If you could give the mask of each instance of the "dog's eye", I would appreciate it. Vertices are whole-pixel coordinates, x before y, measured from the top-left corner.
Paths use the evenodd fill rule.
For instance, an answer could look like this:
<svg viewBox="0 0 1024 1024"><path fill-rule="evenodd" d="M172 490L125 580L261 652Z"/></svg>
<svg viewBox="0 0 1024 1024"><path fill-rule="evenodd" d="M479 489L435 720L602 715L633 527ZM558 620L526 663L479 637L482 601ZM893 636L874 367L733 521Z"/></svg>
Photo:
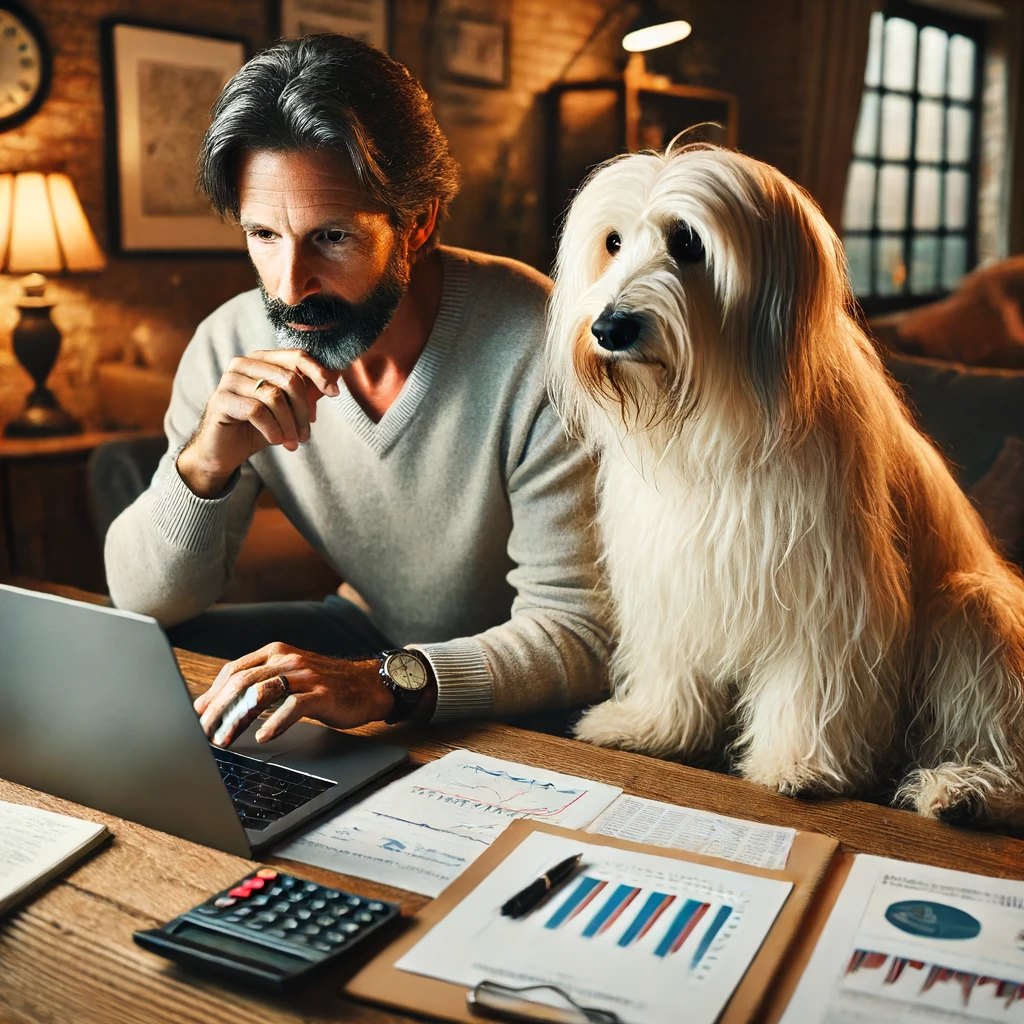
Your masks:
<svg viewBox="0 0 1024 1024"><path fill-rule="evenodd" d="M668 238L668 251L677 264L701 262L704 258L704 248L700 238L686 223L681 223L674 228Z"/></svg>
<svg viewBox="0 0 1024 1024"><path fill-rule="evenodd" d="M613 256L617 254L621 247L621 239L619 233L612 231L614 232L609 233L605 241L607 251Z"/></svg>

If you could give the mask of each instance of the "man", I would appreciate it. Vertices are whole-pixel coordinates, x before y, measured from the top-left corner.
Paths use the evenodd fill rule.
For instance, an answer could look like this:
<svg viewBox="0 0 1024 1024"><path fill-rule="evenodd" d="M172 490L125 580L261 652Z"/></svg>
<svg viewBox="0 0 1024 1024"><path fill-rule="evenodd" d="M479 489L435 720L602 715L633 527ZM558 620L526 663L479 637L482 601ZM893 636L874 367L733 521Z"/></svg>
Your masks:
<svg viewBox="0 0 1024 1024"><path fill-rule="evenodd" d="M206 733L225 746L268 704L286 698L256 737L272 739L303 715L343 729L372 721L515 713L596 701L604 683L609 638L590 523L594 469L584 452L567 442L544 394L542 348L547 279L519 263L439 246L439 230L457 188L457 169L422 89L403 66L366 44L345 37L324 35L278 43L249 61L221 93L201 151L199 181L217 210L240 221L261 286L226 303L201 324L179 367L165 424L170 446L148 490L112 524L105 544L108 581L115 605L158 617L177 645L232 658L196 705ZM261 486L269 489L290 519L367 603L370 613L334 595L323 602L207 609L226 586Z"/></svg>

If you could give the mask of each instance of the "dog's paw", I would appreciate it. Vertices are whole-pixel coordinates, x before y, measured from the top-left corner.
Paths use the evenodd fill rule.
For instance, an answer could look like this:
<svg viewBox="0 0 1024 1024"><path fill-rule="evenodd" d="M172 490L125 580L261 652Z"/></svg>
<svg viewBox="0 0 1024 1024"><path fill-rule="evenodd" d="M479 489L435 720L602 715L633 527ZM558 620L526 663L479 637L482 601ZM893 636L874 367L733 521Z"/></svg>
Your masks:
<svg viewBox="0 0 1024 1024"><path fill-rule="evenodd" d="M620 703L614 700L608 700L588 710L574 728L574 734L577 739L598 746L630 750L642 750L642 741L629 730L629 716L624 712Z"/></svg>
<svg viewBox="0 0 1024 1024"><path fill-rule="evenodd" d="M897 802L911 807L924 817L934 818L954 826L970 826L984 822L991 818L984 791L991 786L982 773L962 765L951 763L934 769L918 769L910 773L899 788Z"/></svg>
<svg viewBox="0 0 1024 1024"><path fill-rule="evenodd" d="M744 777L788 797L810 799L835 792L835 786L810 766L800 763L791 763L757 767L748 764L742 768Z"/></svg>

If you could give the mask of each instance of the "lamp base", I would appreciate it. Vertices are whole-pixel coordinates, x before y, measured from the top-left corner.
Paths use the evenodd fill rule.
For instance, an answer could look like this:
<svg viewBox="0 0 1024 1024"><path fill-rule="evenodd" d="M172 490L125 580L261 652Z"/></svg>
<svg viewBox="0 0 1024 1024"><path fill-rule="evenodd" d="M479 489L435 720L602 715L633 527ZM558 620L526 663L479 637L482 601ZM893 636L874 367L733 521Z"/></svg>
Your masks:
<svg viewBox="0 0 1024 1024"><path fill-rule="evenodd" d="M83 429L83 425L58 405L56 399L48 388L42 387L34 390L29 396L27 406L20 416L7 424L4 430L4 436L12 438L36 438L79 434Z"/></svg>

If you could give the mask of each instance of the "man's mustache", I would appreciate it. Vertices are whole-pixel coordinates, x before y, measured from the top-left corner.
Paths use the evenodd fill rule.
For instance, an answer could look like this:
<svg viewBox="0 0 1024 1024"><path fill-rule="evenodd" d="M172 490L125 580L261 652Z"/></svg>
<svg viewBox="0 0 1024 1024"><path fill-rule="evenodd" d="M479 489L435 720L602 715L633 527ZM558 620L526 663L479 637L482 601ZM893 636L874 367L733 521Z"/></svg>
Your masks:
<svg viewBox="0 0 1024 1024"><path fill-rule="evenodd" d="M288 305L280 300L265 296L265 306L267 315L274 327L285 327L290 324L317 327L347 320L352 315L353 305L344 300L335 298L311 296L293 305Z"/></svg>

